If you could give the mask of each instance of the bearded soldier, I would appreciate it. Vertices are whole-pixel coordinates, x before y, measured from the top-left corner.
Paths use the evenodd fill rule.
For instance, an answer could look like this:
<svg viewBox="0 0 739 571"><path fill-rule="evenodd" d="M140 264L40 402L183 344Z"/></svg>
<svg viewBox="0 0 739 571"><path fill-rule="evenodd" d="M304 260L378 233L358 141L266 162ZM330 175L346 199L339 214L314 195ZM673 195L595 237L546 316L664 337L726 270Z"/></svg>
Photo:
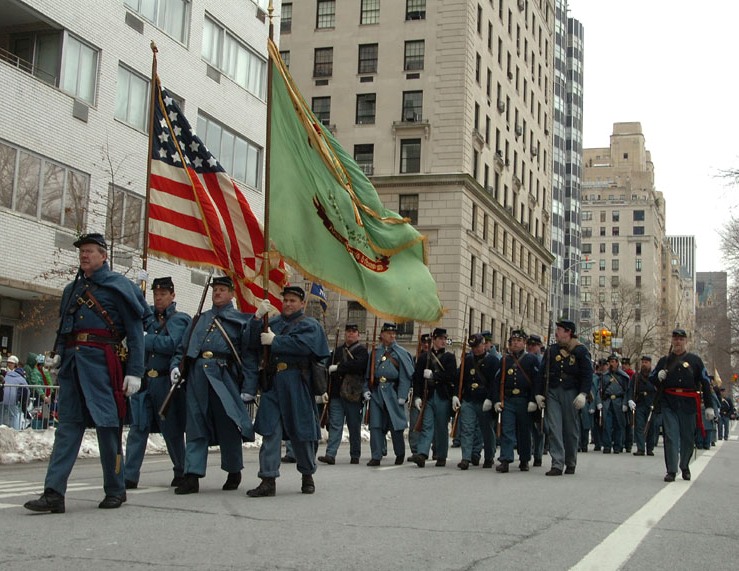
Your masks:
<svg viewBox="0 0 739 571"><path fill-rule="evenodd" d="M653 448L656 442L654 431L654 424L650 423L648 434L645 436L644 431L649 412L653 404L656 391L656 387L650 378L652 367L652 360L651 356L646 355L641 358L640 370L634 373L631 379L628 392L629 398L628 405L634 414L635 422L634 432L637 449L634 456L645 456L645 449L648 456L654 456Z"/></svg>
<svg viewBox="0 0 739 571"><path fill-rule="evenodd" d="M580 429L579 412L586 404L588 394L592 388L593 372L591 357L587 349L578 341L575 322L567 320L559 320L556 325L555 335L556 343L546 349L535 383L535 398L538 406L545 410L545 422L549 439L549 451L552 461L551 469L545 474L549 476L558 476L575 473Z"/></svg>

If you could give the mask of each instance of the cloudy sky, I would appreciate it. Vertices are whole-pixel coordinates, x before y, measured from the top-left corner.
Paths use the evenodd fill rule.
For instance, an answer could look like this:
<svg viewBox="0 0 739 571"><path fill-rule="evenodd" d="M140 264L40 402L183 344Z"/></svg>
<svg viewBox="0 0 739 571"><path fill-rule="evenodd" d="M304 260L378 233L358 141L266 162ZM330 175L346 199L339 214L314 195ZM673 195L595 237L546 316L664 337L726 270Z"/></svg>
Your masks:
<svg viewBox="0 0 739 571"><path fill-rule="evenodd" d="M739 51L739 33L735 27L739 17L739 3L732 0L716 0L702 4L678 0L568 0L570 16L579 20L585 27L584 146L589 147L607 147L614 122L640 121L655 169L655 184L667 200L667 234L684 234L697 236L697 271L717 271L723 269L717 231L729 217L739 215L739 188L732 188L716 176L721 169L739 168L739 147L736 134L739 123L738 78L733 60Z"/></svg>

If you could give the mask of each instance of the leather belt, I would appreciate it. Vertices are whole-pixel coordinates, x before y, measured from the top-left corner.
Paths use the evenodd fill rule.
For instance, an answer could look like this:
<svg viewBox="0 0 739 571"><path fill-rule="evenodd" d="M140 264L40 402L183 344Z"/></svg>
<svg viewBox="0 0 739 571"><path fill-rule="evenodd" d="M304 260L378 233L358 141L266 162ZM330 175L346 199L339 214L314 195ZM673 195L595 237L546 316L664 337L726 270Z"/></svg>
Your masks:
<svg viewBox="0 0 739 571"><path fill-rule="evenodd" d="M85 332L80 332L66 335L66 344L72 346L79 342L85 343L87 342L117 344L121 341L116 337L107 337Z"/></svg>
<svg viewBox="0 0 739 571"><path fill-rule="evenodd" d="M205 359L214 359L231 360L231 353L220 353L209 351L203 351L199 357Z"/></svg>
<svg viewBox="0 0 739 571"><path fill-rule="evenodd" d="M170 371L166 369L162 370L153 369L149 369L146 373L147 377L152 378L156 378L162 376L168 376Z"/></svg>
<svg viewBox="0 0 739 571"><path fill-rule="evenodd" d="M383 376L378 376L380 377L375 377L376 381L380 383L394 383L398 382L398 379L389 379Z"/></svg>
<svg viewBox="0 0 739 571"><path fill-rule="evenodd" d="M618 398L622 398L624 396L622 395L606 395L612 400L614 400Z"/></svg>
<svg viewBox="0 0 739 571"><path fill-rule="evenodd" d="M274 366L274 370L277 372L281 372L290 369L296 369L300 370L306 367L308 365L297 363L277 362Z"/></svg>

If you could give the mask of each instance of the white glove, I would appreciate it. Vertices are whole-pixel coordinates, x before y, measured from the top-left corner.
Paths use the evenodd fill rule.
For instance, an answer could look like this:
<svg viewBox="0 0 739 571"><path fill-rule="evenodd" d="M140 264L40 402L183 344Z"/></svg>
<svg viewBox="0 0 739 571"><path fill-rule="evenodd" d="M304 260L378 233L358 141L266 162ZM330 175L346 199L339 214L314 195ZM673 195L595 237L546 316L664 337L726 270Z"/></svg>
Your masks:
<svg viewBox="0 0 739 571"><path fill-rule="evenodd" d="M708 406L705 410L706 418L709 421L713 421L715 417L715 413L713 408Z"/></svg>
<svg viewBox="0 0 739 571"><path fill-rule="evenodd" d="M601 411L603 407L602 403L598 403L597 406L597 410Z"/></svg>
<svg viewBox="0 0 739 571"><path fill-rule="evenodd" d="M269 327L267 331L260 334L260 338L262 346L263 345L268 345L268 346L272 344L275 337L275 335Z"/></svg>
<svg viewBox="0 0 739 571"><path fill-rule="evenodd" d="M485 412L492 410L493 406L493 402L489 399L485 399L482 406L482 411Z"/></svg>
<svg viewBox="0 0 739 571"><path fill-rule="evenodd" d="M328 393L322 393L324 394L320 395L321 399L321 401L323 404L327 404L329 401L329 397Z"/></svg>
<svg viewBox="0 0 739 571"><path fill-rule="evenodd" d="M414 404L417 410L421 410L422 403L422 399L420 398L416 398L414 402Z"/></svg>
<svg viewBox="0 0 739 571"><path fill-rule="evenodd" d="M126 375L124 378L122 387L126 397L129 397L139 391L141 384L141 379L142 378L130 375Z"/></svg>
<svg viewBox="0 0 739 571"><path fill-rule="evenodd" d="M458 397L459 396L454 395L452 398L452 408L455 412L460 409L461 405L460 401Z"/></svg>
<svg viewBox="0 0 739 571"><path fill-rule="evenodd" d="M632 411L635 410L636 406L636 404L633 400L629 400L628 402L628 406Z"/></svg>
<svg viewBox="0 0 739 571"><path fill-rule="evenodd" d="M170 371L170 380L172 385L178 384L177 383L181 377L181 373L179 368L177 367L176 367Z"/></svg>
<svg viewBox="0 0 739 571"><path fill-rule="evenodd" d="M328 369L329 374L336 372L338 368L338 365L334 364L333 364L329 366Z"/></svg>
<svg viewBox="0 0 739 571"><path fill-rule="evenodd" d="M534 402L529 402L527 406L527 412L531 413L536 411L537 409L537 404Z"/></svg>
<svg viewBox="0 0 739 571"><path fill-rule="evenodd" d="M664 381L666 379L667 375L667 371L664 369L663 369L658 372L657 376L660 381Z"/></svg>
<svg viewBox="0 0 739 571"><path fill-rule="evenodd" d="M628 406L626 405L622 405L622 412L627 412L628 408Z"/></svg>
<svg viewBox="0 0 739 571"><path fill-rule="evenodd" d="M59 354L55 354L51 359L47 359L45 363L48 368L51 369L57 369L60 367L61 363L61 355Z"/></svg>
<svg viewBox="0 0 739 571"><path fill-rule="evenodd" d="M544 409L545 407L545 397L542 395L535 395L535 400L537 404L540 409Z"/></svg>
<svg viewBox="0 0 739 571"><path fill-rule="evenodd" d="M245 403L249 403L255 401L255 397L252 395L248 393L241 393L240 396L243 402Z"/></svg>
<svg viewBox="0 0 739 571"><path fill-rule="evenodd" d="M143 282L148 282L148 277L149 279L148 273L147 271L142 269L138 273L138 281L140 282L145 281Z"/></svg>
<svg viewBox="0 0 739 571"><path fill-rule="evenodd" d="M314 398L316 404L323 404L323 402L322 395L316 395Z"/></svg>
<svg viewBox="0 0 739 571"><path fill-rule="evenodd" d="M586 394L584 393L579 393L575 399L573 400L573 404L575 408L575 409L579 410L583 408L585 406L586 400Z"/></svg>
<svg viewBox="0 0 739 571"><path fill-rule="evenodd" d="M365 401L370 401L371 397L371 392L369 391L367 391L363 393L364 402Z"/></svg>
<svg viewBox="0 0 739 571"><path fill-rule="evenodd" d="M502 403L500 402L496 402L493 407L495 412L497 413L501 413L503 409L504 408Z"/></svg>
<svg viewBox="0 0 739 571"><path fill-rule="evenodd" d="M260 320L263 316L272 312L277 312L277 309L270 303L268 299L263 299L260 303L256 310L255 317Z"/></svg>
<svg viewBox="0 0 739 571"><path fill-rule="evenodd" d="M402 406L405 405L406 401L407 400L401 397L398 397L398 404Z"/></svg>
<svg viewBox="0 0 739 571"><path fill-rule="evenodd" d="M423 372L423 378L427 380L432 379L433 377L433 371L430 369L424 369Z"/></svg>

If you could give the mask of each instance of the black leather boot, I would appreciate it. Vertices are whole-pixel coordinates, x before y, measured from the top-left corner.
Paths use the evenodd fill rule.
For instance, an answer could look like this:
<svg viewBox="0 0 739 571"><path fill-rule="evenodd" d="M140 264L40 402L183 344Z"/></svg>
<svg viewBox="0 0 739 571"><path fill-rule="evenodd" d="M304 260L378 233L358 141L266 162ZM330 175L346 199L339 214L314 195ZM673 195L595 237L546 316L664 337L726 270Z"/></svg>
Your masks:
<svg viewBox="0 0 739 571"><path fill-rule="evenodd" d="M53 513L65 513L65 505L64 496L53 490L48 487L38 499L29 501L24 504L25 508L31 511Z"/></svg>
<svg viewBox="0 0 739 571"><path fill-rule="evenodd" d="M274 496L276 492L276 487L275 478L262 478L262 480L258 487L247 491L247 496L252 497L267 497Z"/></svg>
<svg viewBox="0 0 739 571"><path fill-rule="evenodd" d="M195 493L199 493L199 480L197 476L190 474L186 474L183 476L184 480L183 483L175 488L174 493L178 495L183 495Z"/></svg>
<svg viewBox="0 0 739 571"><path fill-rule="evenodd" d="M237 472L229 473L226 481L222 487L222 489L228 491L232 490L236 490L239 486L241 482L241 471Z"/></svg>
<svg viewBox="0 0 739 571"><path fill-rule="evenodd" d="M315 491L315 486L314 481L312 475L302 475L302 481L301 492L305 494L313 494Z"/></svg>

